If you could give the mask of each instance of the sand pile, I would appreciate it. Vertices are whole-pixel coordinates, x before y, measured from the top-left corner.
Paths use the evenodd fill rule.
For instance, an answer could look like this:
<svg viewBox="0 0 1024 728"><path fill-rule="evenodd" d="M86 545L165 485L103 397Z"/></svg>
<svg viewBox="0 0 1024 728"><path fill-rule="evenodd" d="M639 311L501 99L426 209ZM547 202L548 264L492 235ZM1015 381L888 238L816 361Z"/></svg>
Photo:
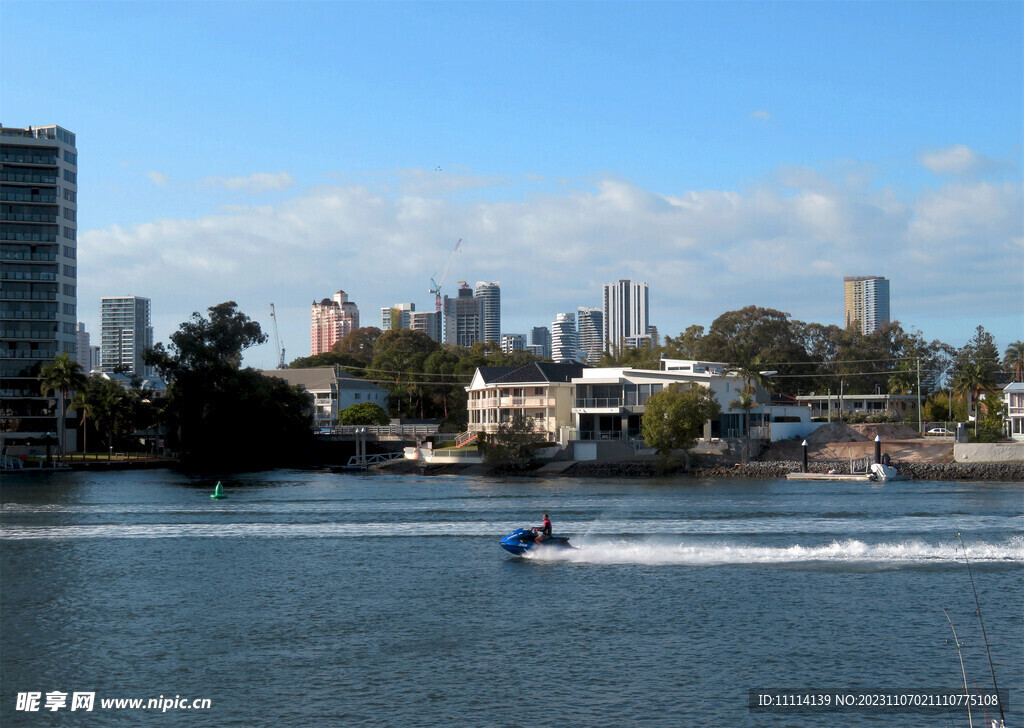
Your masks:
<svg viewBox="0 0 1024 728"><path fill-rule="evenodd" d="M882 441L893 440L898 440L915 439L920 437L919 433L911 427L902 423L897 424L889 423L882 424L860 424L850 425L850 427L863 435L866 439L873 440L877 436L881 436Z"/></svg>
<svg viewBox="0 0 1024 728"><path fill-rule="evenodd" d="M806 438L810 447L829 443L866 441L875 439L873 434L869 437L850 426L840 423L828 423L819 427Z"/></svg>

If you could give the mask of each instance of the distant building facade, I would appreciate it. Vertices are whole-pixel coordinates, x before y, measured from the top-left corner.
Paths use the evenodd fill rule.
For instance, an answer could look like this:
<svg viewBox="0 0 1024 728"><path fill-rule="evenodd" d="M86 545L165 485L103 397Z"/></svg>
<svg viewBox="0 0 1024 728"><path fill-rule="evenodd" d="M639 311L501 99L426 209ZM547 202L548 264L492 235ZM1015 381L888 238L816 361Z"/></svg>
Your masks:
<svg viewBox="0 0 1024 728"><path fill-rule="evenodd" d="M604 351L614 352L625 346L629 346L630 338L649 336L649 289L647 283L623 279L616 282L605 284L603 288L603 302L602 309L603 317Z"/></svg>
<svg viewBox="0 0 1024 728"><path fill-rule="evenodd" d="M445 296L443 302L444 324L444 343L467 347L484 340L483 326L484 320L484 300L473 295L474 291L464 281L460 281L460 287L455 298Z"/></svg>
<svg viewBox="0 0 1024 728"><path fill-rule="evenodd" d="M409 315L409 329L415 331L420 331L439 343L442 341L442 313L437 311L412 311Z"/></svg>
<svg viewBox="0 0 1024 728"><path fill-rule="evenodd" d="M541 326L532 328L529 338L529 342L526 349L543 359L551 358L551 333L548 327Z"/></svg>
<svg viewBox="0 0 1024 728"><path fill-rule="evenodd" d="M91 345L91 338L89 333L85 327L85 323L79 321L77 330L76 359L84 374L87 374L99 366L99 357L100 347Z"/></svg>
<svg viewBox="0 0 1024 728"><path fill-rule="evenodd" d="M526 337L522 334L502 334L501 339L501 349L503 353L509 354L514 352L526 350Z"/></svg>
<svg viewBox="0 0 1024 728"><path fill-rule="evenodd" d="M890 288L888 279L878 276L849 276L844 278L845 327L849 328L856 323L863 334L867 335L887 325L891 321L890 306Z"/></svg>
<svg viewBox="0 0 1024 728"><path fill-rule="evenodd" d="M579 346L574 313L558 313L551 327L551 357L554 362L579 362Z"/></svg>
<svg viewBox="0 0 1024 728"><path fill-rule="evenodd" d="M358 306L352 302L344 291L340 290L329 299L325 298L318 302L314 301L311 306L311 356L329 352L336 342L359 327L359 313Z"/></svg>
<svg viewBox="0 0 1024 728"><path fill-rule="evenodd" d="M381 331L393 330L410 329L410 323L411 315L415 310L415 304L411 302L397 303L390 307L383 307L381 310Z"/></svg>
<svg viewBox="0 0 1024 728"><path fill-rule="evenodd" d="M3 214L0 218L0 401L0 444L19 446L59 427L55 398L41 394L37 377L40 367L63 353L74 359L77 354L77 159L76 136L60 126L16 128L0 127L0 198L3 202ZM68 449L74 449L74 430L68 432Z"/></svg>
<svg viewBox="0 0 1024 728"><path fill-rule="evenodd" d="M482 302L482 340L496 343L500 343L501 333L501 299L500 282L477 282L474 295Z"/></svg>
<svg viewBox="0 0 1024 728"><path fill-rule="evenodd" d="M149 298L135 296L101 297L101 306L100 359L99 368L101 372L112 373L121 368L123 373L136 374L142 377L152 376L152 368L145 365L143 358L144 352L153 347L153 328L151 324L151 302Z"/></svg>
<svg viewBox="0 0 1024 728"><path fill-rule="evenodd" d="M591 364L597 364L605 350L604 337L603 312L601 308L580 306L577 312L577 325L579 344L579 349L586 361Z"/></svg>

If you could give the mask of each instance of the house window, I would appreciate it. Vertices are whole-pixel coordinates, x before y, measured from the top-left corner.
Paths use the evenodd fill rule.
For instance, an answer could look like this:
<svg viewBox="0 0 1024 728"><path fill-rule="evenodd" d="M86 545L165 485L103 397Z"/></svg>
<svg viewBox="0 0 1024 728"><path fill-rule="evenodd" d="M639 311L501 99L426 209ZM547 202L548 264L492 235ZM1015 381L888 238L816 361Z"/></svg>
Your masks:
<svg viewBox="0 0 1024 728"><path fill-rule="evenodd" d="M355 400L360 400L361 398L361 393L356 392L354 395Z"/></svg>

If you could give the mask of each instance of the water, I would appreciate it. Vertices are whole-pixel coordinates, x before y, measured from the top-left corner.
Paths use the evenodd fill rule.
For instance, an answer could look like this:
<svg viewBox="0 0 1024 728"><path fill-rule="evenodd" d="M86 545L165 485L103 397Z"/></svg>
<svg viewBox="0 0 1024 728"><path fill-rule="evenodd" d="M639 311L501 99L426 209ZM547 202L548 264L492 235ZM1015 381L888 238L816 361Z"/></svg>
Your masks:
<svg viewBox="0 0 1024 728"><path fill-rule="evenodd" d="M987 690L991 681L967 570L953 534L960 529L966 541L1000 687L1010 691L1008 725L1024 726L1024 500L1021 484L906 482L883 484L707 480L509 480L370 476L282 471L224 478L228 500L209 499L214 483L164 471L6 478L2 487L0 715L3 725L516 726L815 726L968 725L966 710L897 715L876 712L752 713L747 691L778 688L834 690L956 689L963 680L944 606L960 637L967 680ZM499 549L497 539L515 527L538 524L543 511L580 548L517 559ZM101 698L210 699L209 710L102 710ZM69 704L56 715L17 711L17 694L67 691ZM96 692L94 712L70 712L71 692Z"/></svg>

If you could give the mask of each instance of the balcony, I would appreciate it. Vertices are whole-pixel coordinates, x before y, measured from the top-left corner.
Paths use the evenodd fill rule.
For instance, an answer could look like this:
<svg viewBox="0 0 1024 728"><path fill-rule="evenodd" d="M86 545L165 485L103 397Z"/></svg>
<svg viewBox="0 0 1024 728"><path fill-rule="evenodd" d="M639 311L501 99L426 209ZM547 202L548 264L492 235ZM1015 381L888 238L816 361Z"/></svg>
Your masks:
<svg viewBox="0 0 1024 728"><path fill-rule="evenodd" d="M621 398L576 398L574 405L574 410L610 410L619 411L624 405L624 400Z"/></svg>

